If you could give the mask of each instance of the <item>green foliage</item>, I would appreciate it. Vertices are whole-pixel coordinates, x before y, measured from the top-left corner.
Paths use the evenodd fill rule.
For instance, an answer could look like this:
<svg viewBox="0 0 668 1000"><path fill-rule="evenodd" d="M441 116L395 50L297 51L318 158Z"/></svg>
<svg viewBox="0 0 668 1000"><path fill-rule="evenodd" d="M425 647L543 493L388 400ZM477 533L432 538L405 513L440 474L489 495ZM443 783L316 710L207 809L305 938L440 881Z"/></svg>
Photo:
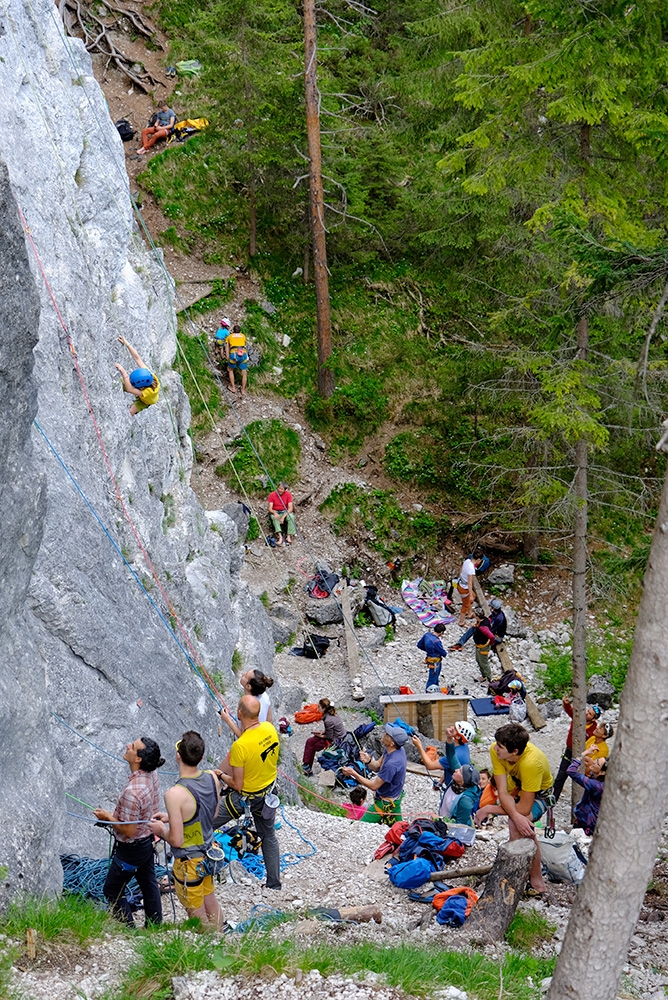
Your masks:
<svg viewBox="0 0 668 1000"><path fill-rule="evenodd" d="M164 514L163 512L162 525L163 533L167 534L167 530L175 525L176 521L176 508L174 498L171 493L161 495L160 499L163 505Z"/></svg>
<svg viewBox="0 0 668 1000"><path fill-rule="evenodd" d="M110 918L106 910L100 909L96 904L77 895L66 894L58 899L37 899L30 897L23 897L18 901L11 901L0 921L0 932L11 937L25 938L26 931L32 927L37 933L38 941L57 941L61 943L75 943L85 945L94 939L118 929L118 925Z"/></svg>
<svg viewBox="0 0 668 1000"><path fill-rule="evenodd" d="M215 420L226 412L218 382L209 367L205 353L197 339L184 333L177 333L177 354L175 365L183 380L184 386L189 398L191 409L191 429L194 433L211 431L211 416Z"/></svg>
<svg viewBox="0 0 668 1000"><path fill-rule="evenodd" d="M173 977L212 968L211 943L205 934L199 939L191 933L178 930L167 934L153 934L139 937L136 944L138 956L125 975L117 1000L142 1000L147 997L157 1000L166 1000L173 995L171 981Z"/></svg>
<svg viewBox="0 0 668 1000"><path fill-rule="evenodd" d="M336 486L321 505L320 510L332 519L333 530L338 534L344 533L359 538L365 538L370 546L387 558L396 552L398 545L407 556L418 552L435 551L441 544L450 527L448 519L425 510L409 513L401 508L394 494L389 491L365 488L351 483Z"/></svg>
<svg viewBox="0 0 668 1000"><path fill-rule="evenodd" d="M633 645L633 633L609 633L594 637L590 636L587 645L587 677L597 674L607 676L613 685L617 693L621 693L627 672ZM560 698L572 691L572 655L570 649L566 650L556 646L543 647L543 661L546 665L537 669L537 676L544 692L553 698Z"/></svg>
<svg viewBox="0 0 668 1000"><path fill-rule="evenodd" d="M304 775L300 775L299 782L299 796L302 803L308 808L314 811L336 816L346 816L345 811L337 804L327 799L323 796L321 791L314 782Z"/></svg>
<svg viewBox="0 0 668 1000"><path fill-rule="evenodd" d="M243 660L240 652L237 648L233 651L231 665L232 670L236 675L240 672L243 666Z"/></svg>
<svg viewBox="0 0 668 1000"><path fill-rule="evenodd" d="M277 419L265 419L252 422L246 426L245 434L234 441L232 457L216 469L216 473L233 486L240 484L244 492L256 496L267 495L280 481L293 482L297 479L301 447L298 433ZM271 481L267 483L266 468Z"/></svg>
<svg viewBox="0 0 668 1000"><path fill-rule="evenodd" d="M260 526L258 521L255 516L251 516L249 520L249 524L246 539L247 542L251 542L258 538L260 534Z"/></svg>
<svg viewBox="0 0 668 1000"><path fill-rule="evenodd" d="M535 909L517 910L504 938L512 947L527 951L530 951L545 942L551 941L558 927L549 921Z"/></svg>
<svg viewBox="0 0 668 1000"><path fill-rule="evenodd" d="M260 596L260 600L263 605L268 611L270 607L270 600L268 596L266 589Z"/></svg>

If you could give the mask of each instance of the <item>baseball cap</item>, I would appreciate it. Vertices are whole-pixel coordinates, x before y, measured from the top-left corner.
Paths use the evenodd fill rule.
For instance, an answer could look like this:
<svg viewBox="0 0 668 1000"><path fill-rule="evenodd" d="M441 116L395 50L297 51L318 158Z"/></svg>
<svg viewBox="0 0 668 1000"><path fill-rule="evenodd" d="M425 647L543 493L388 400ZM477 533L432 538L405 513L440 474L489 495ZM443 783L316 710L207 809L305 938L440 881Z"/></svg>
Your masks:
<svg viewBox="0 0 668 1000"><path fill-rule="evenodd" d="M399 747L403 746L409 739L409 735L407 731L401 727L394 725L391 723L386 723L384 727L385 731Z"/></svg>
<svg viewBox="0 0 668 1000"><path fill-rule="evenodd" d="M490 603L490 607L495 610L498 610L502 608L503 602L498 598L494 598Z"/></svg>

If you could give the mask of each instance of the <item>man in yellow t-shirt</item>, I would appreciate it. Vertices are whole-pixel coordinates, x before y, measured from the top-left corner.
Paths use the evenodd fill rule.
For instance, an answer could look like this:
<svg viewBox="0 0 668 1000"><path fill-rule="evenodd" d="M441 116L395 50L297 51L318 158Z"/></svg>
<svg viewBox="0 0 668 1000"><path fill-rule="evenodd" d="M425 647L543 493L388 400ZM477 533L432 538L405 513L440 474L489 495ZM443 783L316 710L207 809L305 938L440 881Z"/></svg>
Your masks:
<svg viewBox="0 0 668 1000"><path fill-rule="evenodd" d="M499 728L495 734L495 742L490 749L490 753L500 804L507 816L511 841L524 838L536 839L534 824L549 807L553 781L547 757L540 749L530 742L528 732L520 724L512 723ZM543 893L547 890L542 876L540 852L537 848L530 872L530 882L536 893Z"/></svg>
<svg viewBox="0 0 668 1000"><path fill-rule="evenodd" d="M229 756L229 765L226 759L221 765L218 774L229 788L221 797L219 808L213 825L219 827L244 814L245 802L249 805L261 843L266 870L266 888L281 890L279 846L275 831L275 808L265 801L273 790L276 779L280 743L277 731L270 722L259 722L260 700L248 694L239 700L238 713L241 735L233 744Z"/></svg>

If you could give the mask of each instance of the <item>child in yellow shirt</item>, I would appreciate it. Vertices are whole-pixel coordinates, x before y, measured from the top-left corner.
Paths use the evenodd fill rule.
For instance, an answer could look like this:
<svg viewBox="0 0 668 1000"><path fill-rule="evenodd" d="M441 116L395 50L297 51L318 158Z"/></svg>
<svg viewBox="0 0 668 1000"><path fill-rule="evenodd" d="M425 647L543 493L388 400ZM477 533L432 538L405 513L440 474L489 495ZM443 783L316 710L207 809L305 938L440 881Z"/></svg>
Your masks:
<svg viewBox="0 0 668 1000"><path fill-rule="evenodd" d="M585 751L591 751L586 758L585 770L588 774L588 768L587 766L589 762L609 757L609 748L606 740L614 735L614 729L611 723L606 722L598 724L592 736L587 739L585 746Z"/></svg>
<svg viewBox="0 0 668 1000"><path fill-rule="evenodd" d="M118 339L120 343L127 347L134 361L138 367L129 374L120 364L115 364L116 368L121 374L125 391L133 395L135 399L129 410L130 415L134 416L139 412L156 403L158 399L160 386L157 376L147 368L138 353L122 335Z"/></svg>

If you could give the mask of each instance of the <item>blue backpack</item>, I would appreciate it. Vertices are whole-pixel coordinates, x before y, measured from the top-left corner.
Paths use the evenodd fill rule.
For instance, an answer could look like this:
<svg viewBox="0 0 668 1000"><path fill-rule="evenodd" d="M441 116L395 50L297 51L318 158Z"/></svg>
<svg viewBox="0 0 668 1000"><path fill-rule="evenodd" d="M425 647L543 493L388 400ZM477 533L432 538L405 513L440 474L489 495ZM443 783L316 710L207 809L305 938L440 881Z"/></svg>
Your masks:
<svg viewBox="0 0 668 1000"><path fill-rule="evenodd" d="M399 888L412 889L419 887L429 880L430 874L436 870L433 864L423 858L397 863L392 866L388 872L389 877L392 884Z"/></svg>

